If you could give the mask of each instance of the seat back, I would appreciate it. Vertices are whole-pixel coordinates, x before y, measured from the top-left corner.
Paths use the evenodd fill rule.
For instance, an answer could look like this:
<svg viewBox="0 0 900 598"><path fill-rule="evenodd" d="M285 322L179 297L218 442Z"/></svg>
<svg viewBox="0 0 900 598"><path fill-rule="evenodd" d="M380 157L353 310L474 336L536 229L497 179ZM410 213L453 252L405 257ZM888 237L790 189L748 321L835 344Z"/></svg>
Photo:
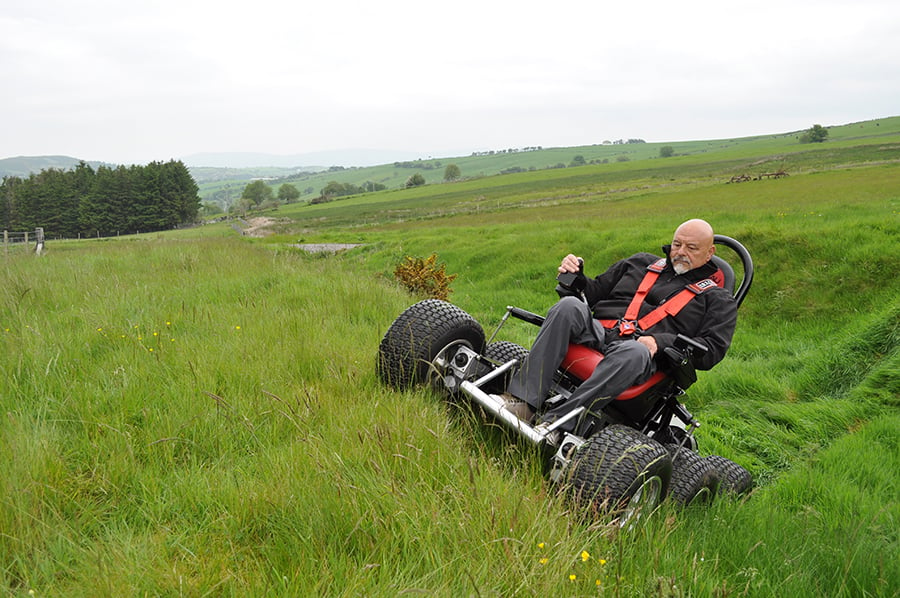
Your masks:
<svg viewBox="0 0 900 598"><path fill-rule="evenodd" d="M712 262L718 267L718 271L711 277L716 284L734 294L734 290L735 276L733 268L721 257L713 255Z"/></svg>

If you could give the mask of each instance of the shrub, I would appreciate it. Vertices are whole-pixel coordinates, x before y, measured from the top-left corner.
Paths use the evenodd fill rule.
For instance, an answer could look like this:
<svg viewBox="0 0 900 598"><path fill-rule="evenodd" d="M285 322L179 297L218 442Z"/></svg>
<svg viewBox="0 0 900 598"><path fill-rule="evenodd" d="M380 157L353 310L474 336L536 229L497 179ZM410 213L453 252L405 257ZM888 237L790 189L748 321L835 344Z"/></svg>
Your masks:
<svg viewBox="0 0 900 598"><path fill-rule="evenodd" d="M408 256L394 269L394 277L411 292L429 298L447 300L451 292L450 283L456 278L458 274L447 274L445 270L445 264L436 265L437 255L433 254L427 258L413 258Z"/></svg>
<svg viewBox="0 0 900 598"><path fill-rule="evenodd" d="M425 184L425 179L420 173L416 173L408 178L405 184L405 187L408 188L421 186Z"/></svg>
<svg viewBox="0 0 900 598"><path fill-rule="evenodd" d="M818 124L816 124L799 137L800 143L820 143L825 141L828 136L828 129Z"/></svg>
<svg viewBox="0 0 900 598"><path fill-rule="evenodd" d="M458 165L454 164L449 164L445 169L444 180L450 182L455 181L460 179L461 175L461 170Z"/></svg>

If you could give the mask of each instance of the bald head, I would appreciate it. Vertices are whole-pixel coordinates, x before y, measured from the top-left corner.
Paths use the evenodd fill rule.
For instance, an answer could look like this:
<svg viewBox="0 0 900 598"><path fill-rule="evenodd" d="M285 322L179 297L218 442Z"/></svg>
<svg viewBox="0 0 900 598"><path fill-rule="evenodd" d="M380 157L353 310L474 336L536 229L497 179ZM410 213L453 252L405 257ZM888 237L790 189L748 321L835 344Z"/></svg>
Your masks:
<svg viewBox="0 0 900 598"><path fill-rule="evenodd" d="M715 252L713 228L706 221L699 219L693 219L685 222L676 229L673 239L669 257L677 274L681 274L706 264Z"/></svg>

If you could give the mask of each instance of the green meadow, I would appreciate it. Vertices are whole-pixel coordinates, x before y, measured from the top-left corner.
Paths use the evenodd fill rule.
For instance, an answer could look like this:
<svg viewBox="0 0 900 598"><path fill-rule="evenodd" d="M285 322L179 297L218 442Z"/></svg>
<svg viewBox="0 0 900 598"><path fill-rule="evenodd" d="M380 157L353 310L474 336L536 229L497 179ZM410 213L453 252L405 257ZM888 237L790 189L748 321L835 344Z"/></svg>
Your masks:
<svg viewBox="0 0 900 598"><path fill-rule="evenodd" d="M900 235L900 118L834 128L827 143L799 145L792 136L692 143L696 150L658 159L658 148L627 161L477 178L278 209L268 237L242 237L227 223L167 233L101 240L50 242L41 258L16 250L0 256L0 449L0 593L15 596L689 596L900 597ZM447 402L423 388L399 392L380 385L374 367L378 342L395 317L416 300L391 275L403 257L436 255L455 278L451 299L493 332L508 304L543 313L555 300L555 267L568 251L584 256L589 275L636 251L659 251L679 222L700 216L748 247L756 263L755 283L740 310L737 334L727 358L690 388L685 403L702 424L697 433L701 454L722 454L751 470L756 484L749 496L685 508L666 502L640 527L624 531L610 520L585 518L546 477L540 455L460 402ZM513 320L498 337L530 346L535 327ZM360 247L336 254L309 254L296 243L360 243ZM727 184L731 176L780 170L789 177Z"/></svg>

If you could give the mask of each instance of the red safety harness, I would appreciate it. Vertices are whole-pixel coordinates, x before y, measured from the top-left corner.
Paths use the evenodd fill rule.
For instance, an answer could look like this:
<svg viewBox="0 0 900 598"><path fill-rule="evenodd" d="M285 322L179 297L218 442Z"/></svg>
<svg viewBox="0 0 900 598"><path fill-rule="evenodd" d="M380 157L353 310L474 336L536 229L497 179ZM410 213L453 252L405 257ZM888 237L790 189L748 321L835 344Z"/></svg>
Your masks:
<svg viewBox="0 0 900 598"><path fill-rule="evenodd" d="M604 327L610 329L618 326L620 335L625 336L645 331L669 316L674 316L696 296L713 287L720 286L714 279L717 275L722 276L719 271L711 278L705 279L688 285L677 294L657 307L642 318L637 319L642 305L648 292L653 286L666 265L666 258L661 258L647 267L647 271L628 307L623 317L618 320L598 320Z"/></svg>

